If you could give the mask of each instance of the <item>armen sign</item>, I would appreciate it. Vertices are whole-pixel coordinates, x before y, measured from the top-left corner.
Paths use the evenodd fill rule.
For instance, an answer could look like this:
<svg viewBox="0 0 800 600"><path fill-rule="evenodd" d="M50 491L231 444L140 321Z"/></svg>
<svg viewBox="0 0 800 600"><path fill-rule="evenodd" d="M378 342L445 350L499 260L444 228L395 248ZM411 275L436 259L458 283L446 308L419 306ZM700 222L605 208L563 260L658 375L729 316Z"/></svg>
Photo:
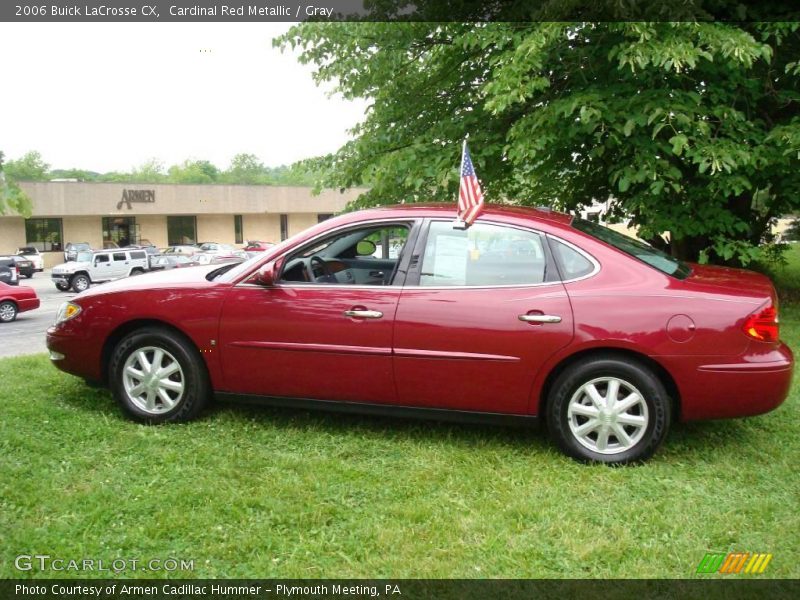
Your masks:
<svg viewBox="0 0 800 600"><path fill-rule="evenodd" d="M123 191L121 200L117 204L117 209L120 210L125 203L128 209L132 209L132 203L155 203L155 190L132 190L124 189Z"/></svg>

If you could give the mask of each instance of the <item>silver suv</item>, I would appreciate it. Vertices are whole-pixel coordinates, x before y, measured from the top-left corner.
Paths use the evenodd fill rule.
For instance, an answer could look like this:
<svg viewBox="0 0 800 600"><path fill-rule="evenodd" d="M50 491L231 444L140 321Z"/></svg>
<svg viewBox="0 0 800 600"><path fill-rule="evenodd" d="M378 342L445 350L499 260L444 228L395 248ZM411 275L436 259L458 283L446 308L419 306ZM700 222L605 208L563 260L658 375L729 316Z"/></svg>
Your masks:
<svg viewBox="0 0 800 600"><path fill-rule="evenodd" d="M84 291L93 283L99 283L145 272L149 267L148 258L145 250L114 249L101 251L82 251L78 252L74 261L70 261L53 268L51 274L52 279L59 290L65 291L71 288L76 292Z"/></svg>

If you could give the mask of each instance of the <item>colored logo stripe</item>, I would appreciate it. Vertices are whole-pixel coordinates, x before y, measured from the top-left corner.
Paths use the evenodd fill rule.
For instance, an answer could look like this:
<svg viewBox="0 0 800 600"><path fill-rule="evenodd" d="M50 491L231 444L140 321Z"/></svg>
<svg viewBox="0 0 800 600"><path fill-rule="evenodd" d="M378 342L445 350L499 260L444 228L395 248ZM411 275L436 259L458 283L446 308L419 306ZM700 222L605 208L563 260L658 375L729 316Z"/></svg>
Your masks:
<svg viewBox="0 0 800 600"><path fill-rule="evenodd" d="M769 553L732 552L727 554L723 553L707 553L700 562L697 568L697 573L704 574L718 573L727 574L739 574L743 572L747 574L762 574L771 560L773 555Z"/></svg>

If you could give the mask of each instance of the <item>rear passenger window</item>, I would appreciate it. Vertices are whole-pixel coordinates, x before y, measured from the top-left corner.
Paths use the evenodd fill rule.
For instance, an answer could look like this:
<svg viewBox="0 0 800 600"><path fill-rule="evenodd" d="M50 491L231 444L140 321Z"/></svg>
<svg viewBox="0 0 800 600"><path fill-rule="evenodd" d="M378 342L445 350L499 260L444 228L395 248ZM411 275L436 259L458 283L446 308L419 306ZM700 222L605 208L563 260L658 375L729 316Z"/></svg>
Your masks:
<svg viewBox="0 0 800 600"><path fill-rule="evenodd" d="M131 258L134 259L145 259L147 254L143 251L133 251L135 252L131 252Z"/></svg>
<svg viewBox="0 0 800 600"><path fill-rule="evenodd" d="M114 253L113 256L113 260L116 261L122 261L126 260L126 256L124 252L122 253Z"/></svg>
<svg viewBox="0 0 800 600"><path fill-rule="evenodd" d="M591 273L594 269L594 264L578 251L556 240L552 240L553 242L551 246L559 267L563 280L566 281L583 277Z"/></svg>
<svg viewBox="0 0 800 600"><path fill-rule="evenodd" d="M430 226L423 257L420 281L420 286L475 286L520 285L541 283L545 280L546 262L541 235L530 231L497 225L477 224L464 231L453 229L452 222L433 222Z"/></svg>

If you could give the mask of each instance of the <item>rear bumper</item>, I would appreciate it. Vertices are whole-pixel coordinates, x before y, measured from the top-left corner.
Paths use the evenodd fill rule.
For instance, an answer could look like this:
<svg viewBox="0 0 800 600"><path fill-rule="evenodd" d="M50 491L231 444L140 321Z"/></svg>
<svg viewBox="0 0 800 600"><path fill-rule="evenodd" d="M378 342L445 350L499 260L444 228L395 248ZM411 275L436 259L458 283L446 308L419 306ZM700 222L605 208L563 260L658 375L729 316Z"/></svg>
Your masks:
<svg viewBox="0 0 800 600"><path fill-rule="evenodd" d="M19 312L23 312L33 310L39 308L40 304L40 299L38 297L34 298L22 299L18 301L18 308Z"/></svg>
<svg viewBox="0 0 800 600"><path fill-rule="evenodd" d="M787 398L792 380L794 363L793 354L789 347L781 343L778 347L761 348L752 346L744 354L736 358L736 362L720 362L704 360L709 357L675 357L667 362L679 362L684 364L673 364L667 368L673 373L680 372L685 374L677 382L681 398L681 419L685 421L752 416L765 413L775 409ZM694 365L690 365L685 362L693 359Z"/></svg>

